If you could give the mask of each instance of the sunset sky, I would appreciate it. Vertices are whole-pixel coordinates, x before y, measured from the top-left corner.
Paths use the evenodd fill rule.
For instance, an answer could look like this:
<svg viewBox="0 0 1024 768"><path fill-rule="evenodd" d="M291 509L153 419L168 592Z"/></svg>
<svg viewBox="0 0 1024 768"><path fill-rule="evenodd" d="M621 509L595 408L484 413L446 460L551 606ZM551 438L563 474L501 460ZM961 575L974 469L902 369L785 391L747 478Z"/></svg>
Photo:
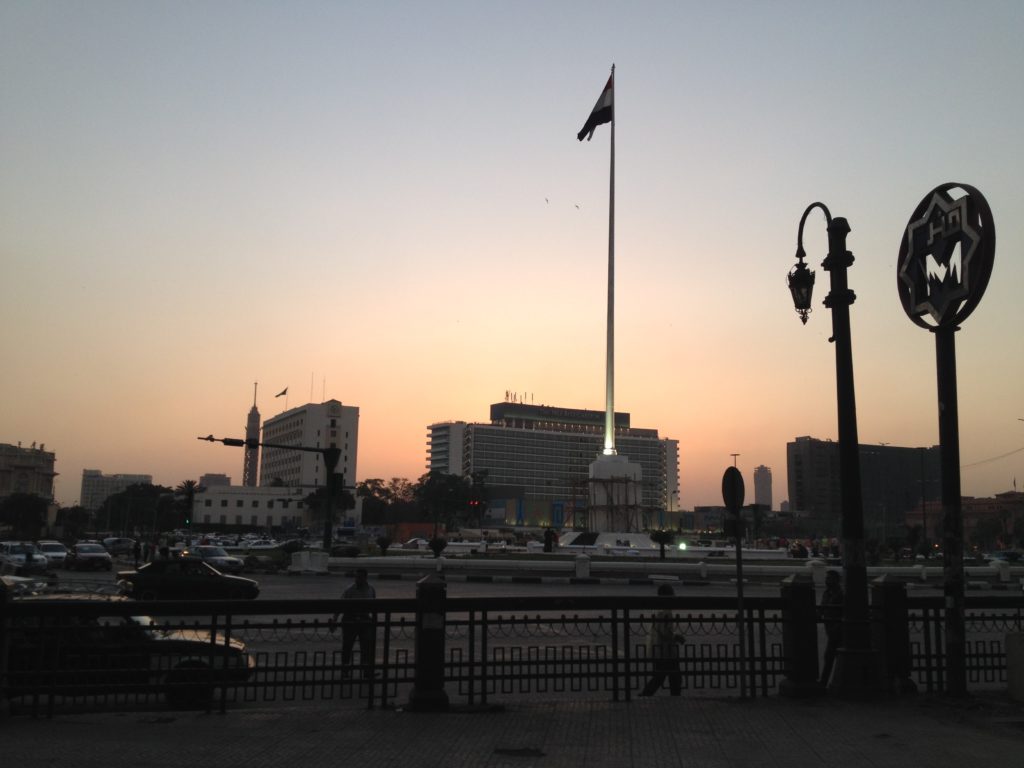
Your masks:
<svg viewBox="0 0 1024 768"><path fill-rule="evenodd" d="M992 283L957 338L963 492L980 497L1024 486L1024 46L1024 3L1018 2L488 2L22 2L0 3L0 443L43 443L57 455L57 500L78 501L82 468L151 475L164 485L220 471L241 482L242 452L195 440L197 435L242 436L256 381L263 418L289 406L333 397L361 409L358 478L421 475L425 470L427 424L444 420L484 421L509 389L542 404L603 410L609 126L582 144L575 138L616 63L616 409L680 442L681 506L721 503L721 476L735 452L750 488L757 464L773 468L775 505L787 497L785 447L795 436L837 437L834 353L826 294L824 218L809 218L804 242L817 276L814 311L802 327L786 288L801 212L817 199L850 223L853 346L860 442L915 446L938 443L934 339L904 316L896 291L896 260L902 233L917 203L940 182L965 182L982 190L992 207L998 237Z"/></svg>

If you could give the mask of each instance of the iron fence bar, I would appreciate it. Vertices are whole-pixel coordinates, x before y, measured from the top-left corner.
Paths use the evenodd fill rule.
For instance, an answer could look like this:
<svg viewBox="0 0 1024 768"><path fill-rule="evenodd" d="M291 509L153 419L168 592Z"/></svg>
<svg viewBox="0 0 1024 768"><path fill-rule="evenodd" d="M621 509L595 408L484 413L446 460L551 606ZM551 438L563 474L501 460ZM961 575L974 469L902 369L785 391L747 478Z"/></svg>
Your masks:
<svg viewBox="0 0 1024 768"><path fill-rule="evenodd" d="M625 699L627 702L631 701L632 678L631 669L631 653L630 630L630 613L628 608L623 609L623 631L624 655Z"/></svg>
<svg viewBox="0 0 1024 768"><path fill-rule="evenodd" d="M618 645L619 641L618 632L618 609L612 607L611 612L612 661L613 695L613 701L619 701L619 654Z"/></svg>
<svg viewBox="0 0 1024 768"><path fill-rule="evenodd" d="M222 655L222 673L223 681L221 686L220 707L220 714L226 714L226 702L229 676L228 663L229 658L228 653L231 641L232 619L232 614L228 612L225 616L224 639L225 652ZM247 659L242 659L243 663L247 663Z"/></svg>
<svg viewBox="0 0 1024 768"><path fill-rule="evenodd" d="M481 651L483 662L481 673L481 704L486 705L488 697L489 671L490 667L489 660L489 631L490 625L488 612L484 609L481 613L482 632L481 637Z"/></svg>
<svg viewBox="0 0 1024 768"><path fill-rule="evenodd" d="M471 707L475 704L476 662L476 611L470 611L468 617L468 639L469 659L468 702Z"/></svg>
<svg viewBox="0 0 1024 768"><path fill-rule="evenodd" d="M391 611L385 611L384 616L383 660L381 694L381 707L386 709L388 694L388 687L390 680L391 663L390 650L391 623L392 617Z"/></svg>
<svg viewBox="0 0 1024 768"><path fill-rule="evenodd" d="M761 672L762 696L768 697L768 666L771 661L768 648L767 635L767 619L766 614L763 608L757 608L759 620L758 628L759 646L761 650L761 654L762 662L760 666Z"/></svg>

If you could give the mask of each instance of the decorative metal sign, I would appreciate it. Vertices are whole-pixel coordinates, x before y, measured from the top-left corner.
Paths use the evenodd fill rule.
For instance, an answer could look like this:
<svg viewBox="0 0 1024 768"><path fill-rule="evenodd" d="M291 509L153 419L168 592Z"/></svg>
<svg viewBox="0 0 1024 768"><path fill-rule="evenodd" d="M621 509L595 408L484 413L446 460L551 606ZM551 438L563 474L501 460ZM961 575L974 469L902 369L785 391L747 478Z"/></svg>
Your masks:
<svg viewBox="0 0 1024 768"><path fill-rule="evenodd" d="M932 190L916 208L906 228L899 251L897 287L904 310L913 322L925 328L959 325L974 310L986 289L993 266L995 247L995 229L989 204L978 190L965 184L947 183ZM966 193L955 199L950 195L950 190L960 190ZM934 322L928 323L922 318L927 315Z"/></svg>

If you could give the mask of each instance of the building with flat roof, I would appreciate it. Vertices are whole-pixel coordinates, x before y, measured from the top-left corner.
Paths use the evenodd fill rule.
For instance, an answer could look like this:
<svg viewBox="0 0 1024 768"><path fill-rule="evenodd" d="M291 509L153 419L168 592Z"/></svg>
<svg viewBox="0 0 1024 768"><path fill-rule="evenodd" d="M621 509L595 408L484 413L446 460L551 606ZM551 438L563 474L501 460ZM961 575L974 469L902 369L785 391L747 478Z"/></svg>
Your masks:
<svg viewBox="0 0 1024 768"><path fill-rule="evenodd" d="M906 447L860 444L859 451L865 538L874 538L883 541L905 535L904 522L908 512L920 508L922 503L937 502L941 496L940 447ZM787 444L787 468L790 511L795 515L815 517L822 522L822 535L838 535L841 521L841 492L838 443L805 436Z"/></svg>
<svg viewBox="0 0 1024 768"><path fill-rule="evenodd" d="M24 448L20 445L0 444L0 499L16 493L33 494L47 500L53 501L55 470L55 453L46 451L43 443L38 446L33 442L30 448Z"/></svg>
<svg viewBox="0 0 1024 768"><path fill-rule="evenodd" d="M342 452L335 472L343 475L346 486L355 484L357 461L359 409L333 399L319 404L311 403L293 408L265 420L261 442L312 448L337 448ZM313 488L326 485L326 472L319 452L298 451L263 447L260 468L260 486L278 485Z"/></svg>
<svg viewBox="0 0 1024 768"><path fill-rule="evenodd" d="M201 476L198 481L199 486L207 488L217 486L231 486L231 477L224 474L216 473L208 473Z"/></svg>
<svg viewBox="0 0 1024 768"><path fill-rule="evenodd" d="M755 468L753 473L754 491L754 502L766 511L771 511L773 502L772 473L770 468L762 464Z"/></svg>
<svg viewBox="0 0 1024 768"><path fill-rule="evenodd" d="M591 464L604 447L604 412L505 401L490 405L490 423L440 422L427 426L427 469L466 476L486 470L486 484L492 490L488 513L492 524L569 526L582 523L581 514L588 506ZM678 441L660 438L657 430L631 427L629 413L614 414L617 452L643 468L638 503L644 519L637 522L638 527L651 527L678 494Z"/></svg>
<svg viewBox="0 0 1024 768"><path fill-rule="evenodd" d="M80 505L87 510L94 511L98 510L109 496L122 492L131 485L138 484L152 484L152 475L144 474L116 474L106 475L96 469L83 469L80 497Z"/></svg>

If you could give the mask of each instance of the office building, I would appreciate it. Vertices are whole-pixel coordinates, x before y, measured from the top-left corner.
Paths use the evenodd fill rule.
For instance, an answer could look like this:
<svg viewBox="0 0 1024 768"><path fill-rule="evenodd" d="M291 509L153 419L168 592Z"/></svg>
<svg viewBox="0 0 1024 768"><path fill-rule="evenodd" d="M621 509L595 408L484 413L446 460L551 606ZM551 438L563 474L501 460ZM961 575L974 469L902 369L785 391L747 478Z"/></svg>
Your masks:
<svg viewBox="0 0 1024 768"><path fill-rule="evenodd" d="M754 469L753 477L754 487L754 503L761 507L766 511L771 511L773 502L772 495L772 476L771 469L763 464Z"/></svg>
<svg viewBox="0 0 1024 768"><path fill-rule="evenodd" d="M0 499L16 493L32 494L50 501L53 501L55 470L55 453L46 451L43 443L38 446L33 442L30 448L24 448L20 445L0 444Z"/></svg>
<svg viewBox="0 0 1024 768"><path fill-rule="evenodd" d="M152 476L147 474L120 474L104 475L100 470L92 469L83 469L80 498L80 505L87 510L94 511L98 510L109 496L123 492L131 485L138 484L152 484Z"/></svg>
<svg viewBox="0 0 1024 768"><path fill-rule="evenodd" d="M357 460L359 409L332 399L319 404L312 403L290 409L264 421L262 442L311 448L338 448L341 452L335 472L342 474L346 485L355 486ZM263 448L259 486L279 485L311 488L326 485L326 472L319 452Z"/></svg>
<svg viewBox="0 0 1024 768"><path fill-rule="evenodd" d="M904 536L907 513L920 508L923 503L937 502L941 496L940 449L937 445L929 448L861 444L859 448L861 487L865 537L883 541ZM841 519L841 492L838 443L805 436L787 444L787 464L789 503L793 515L814 517L821 522L823 535L839 535Z"/></svg>
<svg viewBox="0 0 1024 768"><path fill-rule="evenodd" d="M444 422L428 426L427 469L468 476L475 472L487 471L486 483L490 491L489 513L491 521L514 525L579 525L589 500L590 466L603 447L605 412L511 402L490 405L490 423ZM638 505L642 516L634 525L645 528L657 524L657 512L666 510L678 494L678 441L660 438L657 430L631 427L629 413L614 414L617 452L642 468Z"/></svg>

